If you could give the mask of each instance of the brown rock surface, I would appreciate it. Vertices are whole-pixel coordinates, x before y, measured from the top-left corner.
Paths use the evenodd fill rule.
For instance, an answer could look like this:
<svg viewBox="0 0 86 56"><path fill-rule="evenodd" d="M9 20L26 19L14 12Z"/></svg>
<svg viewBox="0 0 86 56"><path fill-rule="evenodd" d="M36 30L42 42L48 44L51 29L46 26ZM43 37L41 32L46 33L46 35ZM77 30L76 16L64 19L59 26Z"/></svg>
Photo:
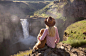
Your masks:
<svg viewBox="0 0 86 56"><path fill-rule="evenodd" d="M41 56L72 56L70 55L75 56L86 56L86 49L80 47L78 48L74 48L69 45L70 44L65 44L60 42L56 47L57 48L51 49L53 48L49 48L47 47L43 49L45 50L41 49L40 48L40 52L39 50L35 52L34 52L28 56L38 56L36 55Z"/></svg>

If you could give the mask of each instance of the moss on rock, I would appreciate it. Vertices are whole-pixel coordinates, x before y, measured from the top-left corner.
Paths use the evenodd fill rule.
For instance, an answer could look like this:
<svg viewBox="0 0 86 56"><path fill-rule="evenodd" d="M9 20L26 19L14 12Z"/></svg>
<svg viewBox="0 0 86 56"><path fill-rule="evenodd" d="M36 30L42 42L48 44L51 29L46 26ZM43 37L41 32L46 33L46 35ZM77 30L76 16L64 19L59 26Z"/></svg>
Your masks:
<svg viewBox="0 0 86 56"><path fill-rule="evenodd" d="M64 32L65 33L64 36L69 37L68 40L71 39L75 39L82 40L86 39L86 35L84 34L86 31L86 20L82 20L84 21L79 21L73 24L72 24L68 27L67 28Z"/></svg>
<svg viewBox="0 0 86 56"><path fill-rule="evenodd" d="M78 47L82 45L86 44L86 20L81 20L83 21L74 22L76 23L69 25L71 26L68 26L64 32L64 36L63 39L64 41L62 42L70 44L74 47Z"/></svg>

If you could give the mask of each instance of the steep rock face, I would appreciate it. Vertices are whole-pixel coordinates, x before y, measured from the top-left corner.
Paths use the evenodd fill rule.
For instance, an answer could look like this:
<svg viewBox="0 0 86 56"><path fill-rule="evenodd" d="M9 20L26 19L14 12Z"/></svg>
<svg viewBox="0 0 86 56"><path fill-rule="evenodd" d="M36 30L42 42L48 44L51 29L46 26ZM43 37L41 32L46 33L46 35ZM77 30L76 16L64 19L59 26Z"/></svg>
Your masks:
<svg viewBox="0 0 86 56"><path fill-rule="evenodd" d="M46 18L38 17L30 17L32 18L27 18L29 23L29 34L33 36L37 37L37 36L39 32L42 28L45 28L44 19Z"/></svg>
<svg viewBox="0 0 86 56"><path fill-rule="evenodd" d="M62 20L66 22L62 22L64 25L64 29L71 24L77 21L79 21L85 19L86 19L86 1L84 0L61 0L63 1L58 1L60 2L56 1L52 2L46 6L42 9L34 13L40 16L45 16L46 17L51 16L56 19L64 19Z"/></svg>
<svg viewBox="0 0 86 56"><path fill-rule="evenodd" d="M86 18L86 4L85 0L80 0L82 1L76 0L74 0L69 2L64 6L64 10L63 13L64 11L64 16L68 17L69 16L76 18L77 18L81 17Z"/></svg>
<svg viewBox="0 0 86 56"><path fill-rule="evenodd" d="M30 35L37 37L37 36L39 32L42 28L46 28L45 23L44 24L45 17L39 17L35 16L37 17L27 17L29 24L29 31ZM58 29L59 34L61 42L63 39L63 34L65 25L62 23L65 22L61 19L55 19L56 23L55 25Z"/></svg>
<svg viewBox="0 0 86 56"><path fill-rule="evenodd" d="M46 7L45 7L42 10L40 10L40 12L38 12L39 13L39 15L41 14L41 15L48 14L49 16L53 16L54 18L60 18L60 16L61 16L62 19L62 16L64 17L70 17L70 16L75 18L83 17L86 18L86 8L85 7L86 7L86 1L85 0L62 0L58 2L58 1L54 1L54 2L47 5ZM57 14L57 16L55 14ZM61 13L62 15L60 15ZM59 17L58 17L59 14ZM64 1L62 2L62 1ZM44 13L43 13L44 12Z"/></svg>
<svg viewBox="0 0 86 56"><path fill-rule="evenodd" d="M20 21L19 18L17 16L13 16L13 18L12 19L10 14L0 15L0 37L1 39L0 39L0 42L3 42L3 39L10 39L11 38L12 39L13 35L14 37L19 37L17 34L19 34L20 33L22 35L22 27L20 23ZM16 35L16 36L15 36Z"/></svg>
<svg viewBox="0 0 86 56"><path fill-rule="evenodd" d="M1 53L9 54L10 51L9 46L12 46L10 45L18 41L20 39L18 38L23 38L22 26L21 26L19 18L17 16L13 16L13 17L12 19L10 14L6 14L2 15L1 13L0 18L0 48L1 52L0 50L0 55L5 56ZM9 53L5 53L6 49L8 52Z"/></svg>

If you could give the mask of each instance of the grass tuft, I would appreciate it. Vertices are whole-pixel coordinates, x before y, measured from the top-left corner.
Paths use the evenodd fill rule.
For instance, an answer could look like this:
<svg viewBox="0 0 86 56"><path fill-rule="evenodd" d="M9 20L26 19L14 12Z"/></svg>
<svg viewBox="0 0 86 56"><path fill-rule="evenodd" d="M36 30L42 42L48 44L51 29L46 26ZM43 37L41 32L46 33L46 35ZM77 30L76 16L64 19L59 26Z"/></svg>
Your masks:
<svg viewBox="0 0 86 56"><path fill-rule="evenodd" d="M10 56L26 56L24 55L28 56L30 56L28 55L32 53L32 50L28 50L26 51L21 51L18 53Z"/></svg>

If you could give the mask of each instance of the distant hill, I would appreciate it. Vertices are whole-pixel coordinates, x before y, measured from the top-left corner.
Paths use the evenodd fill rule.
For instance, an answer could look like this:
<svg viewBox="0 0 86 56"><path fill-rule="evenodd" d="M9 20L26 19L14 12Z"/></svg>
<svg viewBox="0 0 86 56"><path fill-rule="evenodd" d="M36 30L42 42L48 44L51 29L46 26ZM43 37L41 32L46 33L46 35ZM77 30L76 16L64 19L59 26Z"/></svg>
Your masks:
<svg viewBox="0 0 86 56"><path fill-rule="evenodd" d="M13 0L16 1L56 1L54 0Z"/></svg>
<svg viewBox="0 0 86 56"><path fill-rule="evenodd" d="M24 18L28 15L33 15L35 11L39 10L46 6L46 5L50 3L48 2L21 2L7 1L0 1L0 15L1 15L5 16L3 15L8 14L15 15L21 18Z"/></svg>
<svg viewBox="0 0 86 56"><path fill-rule="evenodd" d="M58 19L61 18L59 19L70 18L76 18L77 21L77 19L83 17L81 18L86 18L86 12L85 14L86 10L86 1L84 0L63 0L65 1L59 0L61 1L56 1L52 2L44 7L44 8L40 10L35 12L34 14L40 16L51 16Z"/></svg>
<svg viewBox="0 0 86 56"><path fill-rule="evenodd" d="M35 12L34 15L37 15L37 16L48 17L48 16L52 16L53 18L55 18L55 19L60 19L63 20L63 23L59 23L57 22L59 26L61 26L60 24L62 24L63 26L62 26L64 29L66 29L71 24L75 22L80 21L86 19L86 13L85 12L86 12L86 1L85 0L65 0L65 1L54 1L50 3L40 10L39 10ZM63 27L64 26L64 27Z"/></svg>
<svg viewBox="0 0 86 56"><path fill-rule="evenodd" d="M58 0L0 0L1 1L60 1Z"/></svg>

